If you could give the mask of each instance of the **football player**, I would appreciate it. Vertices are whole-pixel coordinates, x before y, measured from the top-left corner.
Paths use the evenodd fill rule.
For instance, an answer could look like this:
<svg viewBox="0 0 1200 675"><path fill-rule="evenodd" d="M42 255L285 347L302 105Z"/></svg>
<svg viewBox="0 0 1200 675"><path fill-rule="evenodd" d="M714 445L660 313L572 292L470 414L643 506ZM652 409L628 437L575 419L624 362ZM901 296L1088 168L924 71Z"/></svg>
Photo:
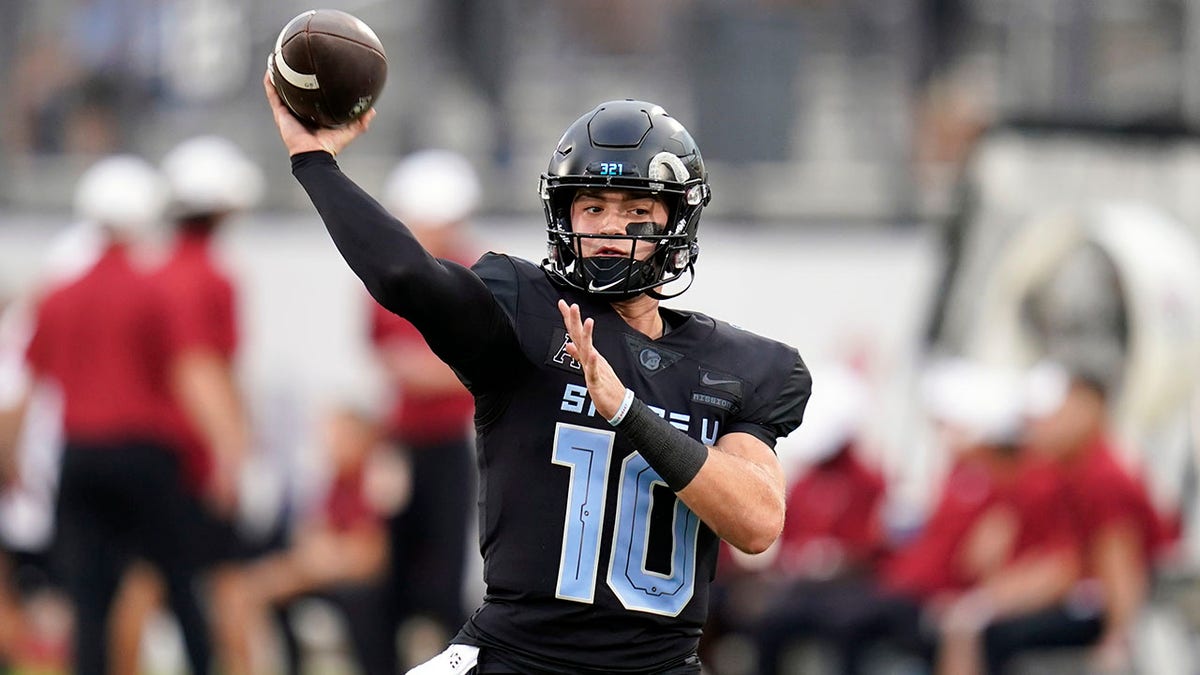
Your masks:
<svg viewBox="0 0 1200 675"><path fill-rule="evenodd" d="M210 672L210 641L207 618L195 590L199 572L188 551L190 543L178 524L186 520L178 438L168 421L172 399L171 373L181 357L181 340L170 318L170 303L140 263L139 244L160 217L166 194L159 172L137 156L119 155L102 158L83 174L75 192L76 210L100 235L99 249L89 267L63 282L46 288L37 300L33 331L24 358L34 380L52 382L61 393L63 447L56 504L54 553L75 611L72 672L82 675L110 673L108 637L113 599L125 570L138 558L152 563L164 580L167 599L181 628L191 673Z"/></svg>
<svg viewBox="0 0 1200 675"><path fill-rule="evenodd" d="M169 417L180 446L190 517L183 525L195 547L196 563L205 569L213 632L222 672L233 675L254 673L249 616L242 567L252 548L236 528L237 479L250 448L251 428L234 368L238 345L237 286L215 251L217 235L231 216L253 207L261 191L262 172L230 139L206 134L183 140L166 154L160 167L171 196L168 211L175 227L169 256L152 277L169 302L171 323L179 343L179 355L172 372L173 394ZM116 675L139 672L140 642L145 625L162 592L144 567L137 567L123 585L115 614L117 629L113 631Z"/></svg>
<svg viewBox="0 0 1200 675"><path fill-rule="evenodd" d="M412 673L700 673L697 649L721 537L745 552L761 552L778 538L784 519L784 476L772 447L799 425L812 384L797 350L704 315L660 307L664 284L691 274L698 252L696 228L711 191L699 149L685 128L655 104L632 100L605 102L567 127L539 187L548 225L548 257L540 265L507 255L487 254L470 268L430 256L405 227L338 170L334 155L367 129L372 114L344 128L311 130L289 115L265 76L264 85L295 176L307 191L341 254L380 304L411 322L475 395L480 479L480 539L487 590L485 599L444 652Z"/></svg>

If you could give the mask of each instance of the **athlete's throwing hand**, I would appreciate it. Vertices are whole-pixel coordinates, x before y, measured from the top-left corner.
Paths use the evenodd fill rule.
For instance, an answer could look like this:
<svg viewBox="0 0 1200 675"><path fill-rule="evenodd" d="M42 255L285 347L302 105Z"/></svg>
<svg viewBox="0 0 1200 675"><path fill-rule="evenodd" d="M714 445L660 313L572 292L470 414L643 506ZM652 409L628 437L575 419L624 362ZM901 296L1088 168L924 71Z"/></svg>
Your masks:
<svg viewBox="0 0 1200 675"><path fill-rule="evenodd" d="M560 299L557 303L571 342L566 345L566 352L581 365L589 392L598 413L606 419L610 419L617 413L625 394L625 388L606 359L594 348L593 341L594 321L591 317L583 321L579 306Z"/></svg>
<svg viewBox="0 0 1200 675"><path fill-rule="evenodd" d="M270 69L264 74L263 83L267 99L272 109L274 120L290 156L309 151L325 151L335 156L353 140L366 131L377 110L372 109L355 121L340 127L332 128L311 128L306 126L293 116L280 98L272 83Z"/></svg>

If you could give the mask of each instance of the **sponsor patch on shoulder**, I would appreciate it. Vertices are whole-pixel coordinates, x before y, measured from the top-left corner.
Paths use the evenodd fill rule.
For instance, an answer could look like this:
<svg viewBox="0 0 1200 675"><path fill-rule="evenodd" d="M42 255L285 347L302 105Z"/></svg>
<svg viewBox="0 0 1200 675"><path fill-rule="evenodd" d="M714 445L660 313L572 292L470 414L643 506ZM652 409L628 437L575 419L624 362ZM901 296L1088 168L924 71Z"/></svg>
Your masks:
<svg viewBox="0 0 1200 675"><path fill-rule="evenodd" d="M736 402L709 393L694 391L692 393L692 401L698 404L710 406L727 411L733 411L739 406Z"/></svg>

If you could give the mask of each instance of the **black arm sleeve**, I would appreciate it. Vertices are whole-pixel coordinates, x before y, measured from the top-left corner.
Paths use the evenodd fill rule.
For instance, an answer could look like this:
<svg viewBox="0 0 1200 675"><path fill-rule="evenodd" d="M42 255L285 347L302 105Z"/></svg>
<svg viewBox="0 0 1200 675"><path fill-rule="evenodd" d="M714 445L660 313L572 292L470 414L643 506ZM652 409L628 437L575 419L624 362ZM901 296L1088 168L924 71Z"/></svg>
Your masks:
<svg viewBox="0 0 1200 675"><path fill-rule="evenodd" d="M470 270L454 262L433 257L419 243L409 230L341 172L330 153L315 151L292 156L292 170L319 213L337 249L377 302L387 309L413 323L436 354L454 368L467 383L483 384L503 374L496 370L519 360L520 349L512 322L484 282Z"/></svg>

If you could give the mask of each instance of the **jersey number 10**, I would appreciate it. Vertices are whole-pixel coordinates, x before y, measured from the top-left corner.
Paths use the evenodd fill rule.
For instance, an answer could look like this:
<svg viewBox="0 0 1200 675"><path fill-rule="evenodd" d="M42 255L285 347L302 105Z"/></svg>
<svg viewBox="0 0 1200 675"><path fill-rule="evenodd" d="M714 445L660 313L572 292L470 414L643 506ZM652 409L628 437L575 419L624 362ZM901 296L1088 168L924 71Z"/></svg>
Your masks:
<svg viewBox="0 0 1200 675"><path fill-rule="evenodd" d="M632 453L623 461L617 495L617 509L606 582L626 609L676 617L693 597L696 569L696 553L700 519L676 497L673 502L671 542L653 542L654 547L670 546L670 574L664 574L647 568L653 487L666 484L638 453ZM589 604L593 603L598 573L609 469L616 434L611 431L557 423L552 462L569 467L571 472L556 593L559 598Z"/></svg>

